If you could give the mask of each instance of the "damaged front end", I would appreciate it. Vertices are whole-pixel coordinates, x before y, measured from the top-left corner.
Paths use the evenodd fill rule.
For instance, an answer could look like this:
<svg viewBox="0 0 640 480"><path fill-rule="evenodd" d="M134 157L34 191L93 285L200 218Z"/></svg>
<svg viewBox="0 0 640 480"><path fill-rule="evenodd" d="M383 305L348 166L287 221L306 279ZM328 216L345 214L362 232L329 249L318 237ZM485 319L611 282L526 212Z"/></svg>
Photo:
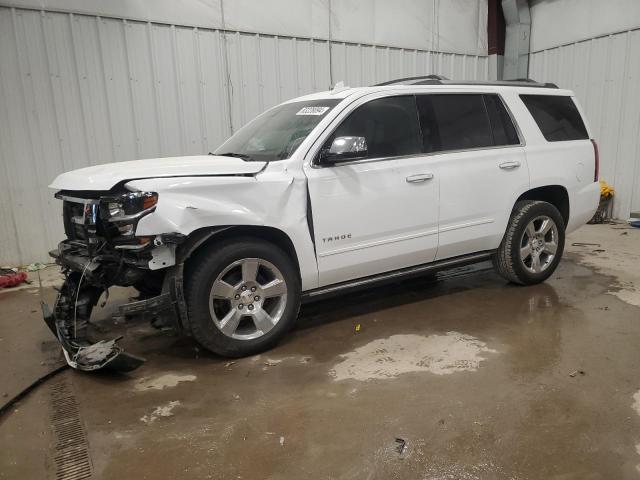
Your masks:
<svg viewBox="0 0 640 480"><path fill-rule="evenodd" d="M183 330L186 319L186 309L182 291L182 264L175 265L176 246L184 240L184 236L177 234L160 235L155 237L136 237L135 232L139 219L155 210L157 194L150 192L132 192L120 187L107 192L84 191L59 191L55 197L62 200L66 239L50 254L61 267L65 278L53 309L42 302L44 321L61 343L67 363L75 369L88 371L107 368L119 371L132 371L146 361L140 357L124 352L117 343L120 338L95 341L89 338L88 329L91 312L103 293L108 296L108 289L112 286L136 287L141 294L139 300L119 306L118 317L145 316L158 328Z"/></svg>

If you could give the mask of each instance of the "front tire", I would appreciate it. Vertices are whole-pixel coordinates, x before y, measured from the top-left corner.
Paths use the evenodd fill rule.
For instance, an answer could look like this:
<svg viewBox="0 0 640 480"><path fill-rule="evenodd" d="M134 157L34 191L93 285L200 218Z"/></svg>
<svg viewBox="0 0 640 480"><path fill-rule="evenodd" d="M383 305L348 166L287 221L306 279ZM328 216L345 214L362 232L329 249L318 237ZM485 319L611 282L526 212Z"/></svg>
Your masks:
<svg viewBox="0 0 640 480"><path fill-rule="evenodd" d="M553 274L562 256L565 240L565 230L564 221L557 208L548 202L540 201L519 201L514 208L504 238L493 258L494 265L499 274L511 282L522 285L530 285L542 282Z"/></svg>
<svg viewBox="0 0 640 480"><path fill-rule="evenodd" d="M295 323L300 305L300 280L291 258L281 249L275 245L250 238L226 240L215 244L191 260L186 285L186 297L189 321L194 339L211 352L224 356L237 357L252 355L273 347L290 329Z"/></svg>

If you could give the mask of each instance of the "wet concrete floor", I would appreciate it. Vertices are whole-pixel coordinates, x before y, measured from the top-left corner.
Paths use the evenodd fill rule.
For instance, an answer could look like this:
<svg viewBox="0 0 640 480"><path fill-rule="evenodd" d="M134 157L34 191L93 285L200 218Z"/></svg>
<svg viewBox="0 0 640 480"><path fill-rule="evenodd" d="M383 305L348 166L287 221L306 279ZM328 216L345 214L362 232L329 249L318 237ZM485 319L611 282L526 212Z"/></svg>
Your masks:
<svg viewBox="0 0 640 480"><path fill-rule="evenodd" d="M140 322L115 327L108 321L109 307L97 313L97 327L106 338L126 330L125 347L149 360L130 375L84 374L68 370L35 390L0 419L0 478L56 478L57 438L53 431L51 391L62 382L67 382L77 402L94 479L210 478L215 479L396 479L640 479L640 314L637 272L640 268L640 231L617 226L587 226L569 237L566 256L556 274L546 283L530 287L512 287L483 265L474 269L444 273L437 279L419 279L304 306L298 326L275 350L253 357L232 361L207 354L188 339L168 336ZM2 346L19 338L38 365L29 365L29 358L3 363L2 377L10 391L12 381L55 362L46 347L46 331L30 325L38 319L38 295L29 290L0 294ZM23 313L19 324L9 323L8 311ZM113 295L124 299L131 291L119 291ZM573 241L597 245L572 246ZM31 326L20 334L23 322ZM21 354L13 347L10 356Z"/></svg>

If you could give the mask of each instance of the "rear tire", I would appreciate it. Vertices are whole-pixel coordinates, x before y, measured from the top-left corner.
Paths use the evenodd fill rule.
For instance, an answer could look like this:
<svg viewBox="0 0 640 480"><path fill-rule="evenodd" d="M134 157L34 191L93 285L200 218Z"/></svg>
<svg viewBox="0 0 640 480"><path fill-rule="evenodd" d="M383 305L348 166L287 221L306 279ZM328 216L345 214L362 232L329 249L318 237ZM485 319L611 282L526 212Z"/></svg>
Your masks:
<svg viewBox="0 0 640 480"><path fill-rule="evenodd" d="M211 352L224 356L237 357L252 355L273 347L295 324L300 306L300 282L298 273L291 258L281 249L275 245L251 238L228 239L211 246L191 260L185 290L191 332L195 340Z"/></svg>
<svg viewBox="0 0 640 480"><path fill-rule="evenodd" d="M494 265L499 274L512 283L523 285L530 285L542 282L553 274L562 256L565 240L565 230L564 221L558 209L548 202L528 200L517 202L514 208L504 237L498 249L493 258Z"/></svg>

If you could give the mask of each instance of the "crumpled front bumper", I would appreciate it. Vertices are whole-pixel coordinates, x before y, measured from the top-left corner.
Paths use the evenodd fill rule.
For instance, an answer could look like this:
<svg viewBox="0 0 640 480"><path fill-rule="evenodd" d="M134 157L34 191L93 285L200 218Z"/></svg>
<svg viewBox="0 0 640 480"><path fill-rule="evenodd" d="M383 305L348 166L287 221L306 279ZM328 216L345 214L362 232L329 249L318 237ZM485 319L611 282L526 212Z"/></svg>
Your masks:
<svg viewBox="0 0 640 480"><path fill-rule="evenodd" d="M79 340L74 338L69 334L69 330L62 319L56 319L45 301L41 302L44 320L47 325L60 342L67 363L73 368L78 370L89 371L101 369L107 367L112 370L126 372L134 370L144 363L146 359L124 352L117 344L118 338L108 341L102 340L92 343L86 340Z"/></svg>
<svg viewBox="0 0 640 480"><path fill-rule="evenodd" d="M99 257L90 257L77 248L67 248L66 242L62 242L58 250L49 253L63 269L65 273L65 280L59 291L54 310L42 301L43 318L48 327L59 341L68 364L74 369L91 371L105 368L121 372L133 371L144 363L145 359L124 351L117 343L122 337L110 340L91 341L86 333L91 313L101 294L109 284L108 278L102 276L103 265ZM181 327L180 317L186 316L186 309L182 292L182 266L172 268L172 273L168 274L161 294L151 298L132 302L119 306L118 318L142 316L156 320L163 326Z"/></svg>

